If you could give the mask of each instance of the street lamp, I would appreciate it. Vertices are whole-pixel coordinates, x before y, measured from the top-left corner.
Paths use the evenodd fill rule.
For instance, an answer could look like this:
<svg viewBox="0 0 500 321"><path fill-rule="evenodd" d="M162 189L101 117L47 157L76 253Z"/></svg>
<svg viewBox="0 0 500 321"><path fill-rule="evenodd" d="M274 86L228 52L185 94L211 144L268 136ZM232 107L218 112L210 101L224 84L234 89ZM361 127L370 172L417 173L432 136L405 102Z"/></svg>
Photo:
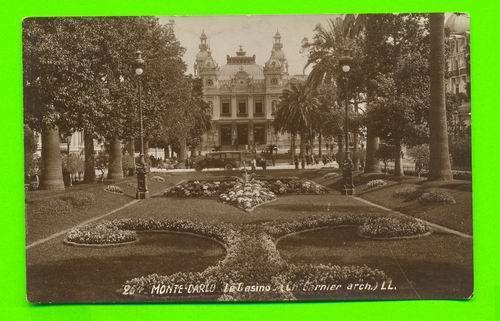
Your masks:
<svg viewBox="0 0 500 321"><path fill-rule="evenodd" d="M345 124L344 128L345 138L345 158L342 165L343 177L344 181L343 192L347 195L353 195L355 191L354 187L353 178L353 164L350 157L349 138L349 122L348 111L349 107L348 84L348 75L351 69L352 63L352 58L349 53L349 50L345 49L344 48L342 57L339 60L339 66L341 70L343 81L339 82L344 84L343 92L345 100Z"/></svg>
<svg viewBox="0 0 500 321"><path fill-rule="evenodd" d="M141 77L144 71L145 62L142 57L142 51L136 51L136 58L133 63L135 74L137 78L138 94L139 115L140 121L140 150L139 161L136 165L137 177L137 184L136 199L145 199L149 197L149 193L147 189L147 184L146 175L148 170L147 165L145 160L144 147L144 137L143 118L143 114L141 100L141 94L142 88Z"/></svg>

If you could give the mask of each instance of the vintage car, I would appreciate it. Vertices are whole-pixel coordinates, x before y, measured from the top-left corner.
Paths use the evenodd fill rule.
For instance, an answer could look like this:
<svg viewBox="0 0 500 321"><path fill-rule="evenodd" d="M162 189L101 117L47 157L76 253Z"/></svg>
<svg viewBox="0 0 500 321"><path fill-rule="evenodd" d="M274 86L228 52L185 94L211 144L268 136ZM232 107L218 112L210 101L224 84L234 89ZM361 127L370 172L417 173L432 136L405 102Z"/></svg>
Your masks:
<svg viewBox="0 0 500 321"><path fill-rule="evenodd" d="M194 167L198 172L206 168L223 168L226 170L230 170L244 166L250 167L252 159L256 158L257 162L256 166L260 166L260 159L259 155L250 152L240 151L224 151L222 152L217 152L207 153L204 157L196 159L194 163Z"/></svg>

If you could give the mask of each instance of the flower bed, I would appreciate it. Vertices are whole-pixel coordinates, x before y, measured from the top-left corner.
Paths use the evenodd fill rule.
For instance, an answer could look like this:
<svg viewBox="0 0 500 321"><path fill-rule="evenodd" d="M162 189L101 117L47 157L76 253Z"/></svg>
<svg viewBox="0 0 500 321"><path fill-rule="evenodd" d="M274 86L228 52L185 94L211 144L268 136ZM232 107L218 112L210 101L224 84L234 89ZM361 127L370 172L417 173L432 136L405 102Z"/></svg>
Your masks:
<svg viewBox="0 0 500 321"><path fill-rule="evenodd" d="M295 177L257 177L256 179L263 182L264 186L276 194L323 194L328 193L328 190L323 186L312 181L306 179L302 179Z"/></svg>
<svg viewBox="0 0 500 321"><path fill-rule="evenodd" d="M234 187L236 180L232 179L227 179L223 180L214 181L204 180L197 180L180 183L166 190L164 194L165 196L186 197L216 197L230 189Z"/></svg>
<svg viewBox="0 0 500 321"><path fill-rule="evenodd" d="M107 185L104 190L107 192L115 194L124 194L124 193L123 189L118 186L114 185Z"/></svg>
<svg viewBox="0 0 500 321"><path fill-rule="evenodd" d="M450 193L443 191L438 191L434 190L436 191L429 191L422 194L418 199L420 203L425 204L455 204L456 202L452 195Z"/></svg>
<svg viewBox="0 0 500 321"><path fill-rule="evenodd" d="M383 186L387 184L384 180L380 179L374 179L376 180L372 180L368 182L367 181L366 188L369 189L370 189Z"/></svg>
<svg viewBox="0 0 500 321"><path fill-rule="evenodd" d="M288 222L277 221L239 226L223 223L214 224L181 220L125 219L104 222L75 229L69 232L66 239L71 242L79 244L108 244L112 242L119 244L135 239L135 231L163 231L190 232L216 239L225 245L227 254L223 260L201 272L180 272L169 275L151 274L134 278L124 282L122 290L123 295L150 297L176 297L168 292L161 292L161 288L177 285L201 284L214 290L208 295L215 295L220 300L254 301L259 300L293 300L301 290L291 290L286 287L291 283L304 285L311 282L316 284L333 283L337 284L387 281L391 279L382 271L365 266L315 265L309 264L303 265L291 264L282 259L274 241L277 236L324 225L361 224L370 218L366 217L346 215L342 216L325 216ZM268 286L270 290L253 292L241 291L222 291L226 285L239 283Z"/></svg>
<svg viewBox="0 0 500 321"><path fill-rule="evenodd" d="M264 187L262 182L253 180L254 181L242 182L237 182L234 187L225 193L220 194L219 197L220 201L233 205L246 211L251 211L257 206L263 204L276 199L276 195L271 191L265 187Z"/></svg>
<svg viewBox="0 0 500 321"><path fill-rule="evenodd" d="M68 232L65 241L77 245L107 245L131 242L136 240L136 234L132 231L123 230L112 224L106 222L95 225L88 225L81 227L74 228Z"/></svg>
<svg viewBox="0 0 500 321"><path fill-rule="evenodd" d="M381 217L379 217L368 220L359 227L359 234L366 237L386 239L391 238L402 238L420 236L430 233L430 227L422 221L412 218Z"/></svg>
<svg viewBox="0 0 500 321"><path fill-rule="evenodd" d="M278 194L323 194L329 192L326 188L319 184L305 179L300 179L296 177L281 177L277 178L269 177L258 177L244 173L242 178L234 176L216 181L202 180L189 181L178 184L166 190L164 194L166 196L185 197L217 197L221 202L230 204L246 211L252 211L255 207L276 199Z"/></svg>

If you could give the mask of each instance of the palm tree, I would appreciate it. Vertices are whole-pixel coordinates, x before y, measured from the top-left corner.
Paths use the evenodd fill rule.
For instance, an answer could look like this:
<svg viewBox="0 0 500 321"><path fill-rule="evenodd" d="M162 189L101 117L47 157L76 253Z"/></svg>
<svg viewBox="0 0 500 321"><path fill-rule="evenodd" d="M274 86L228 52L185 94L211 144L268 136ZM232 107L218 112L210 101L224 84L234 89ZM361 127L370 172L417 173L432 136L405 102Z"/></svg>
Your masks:
<svg viewBox="0 0 500 321"><path fill-rule="evenodd" d="M299 133L301 140L301 156L304 156L304 149L306 141L306 136L309 131L314 125L314 121L313 116L318 106L318 101L314 94L306 84L301 82L292 83L289 89L284 89L278 106L273 124L274 128L281 132L288 132L294 137Z"/></svg>
<svg viewBox="0 0 500 321"><path fill-rule="evenodd" d="M327 26L318 25L315 29L315 33L312 43L305 42L302 47L308 50L308 61L305 67L312 66L312 69L308 78L308 85L315 89L321 86L331 87L335 87L339 74L339 59L345 54L345 50L352 51L355 55L355 60L360 61L361 59L359 38L365 19L360 16L347 15L343 18L338 17L334 20L329 20ZM358 112L358 96L362 89L363 85L362 75L359 62L353 66L350 76L351 91L350 95L353 99L355 113ZM354 154L355 168L358 164L357 149L357 128L353 128L354 138ZM340 148L342 142L338 141Z"/></svg>
<svg viewBox="0 0 500 321"><path fill-rule="evenodd" d="M430 149L429 180L452 180L452 175L449 154L448 136L446 116L445 91L444 82L445 71L444 30L444 14L439 14L430 14L430 95L431 103L429 117L430 141Z"/></svg>

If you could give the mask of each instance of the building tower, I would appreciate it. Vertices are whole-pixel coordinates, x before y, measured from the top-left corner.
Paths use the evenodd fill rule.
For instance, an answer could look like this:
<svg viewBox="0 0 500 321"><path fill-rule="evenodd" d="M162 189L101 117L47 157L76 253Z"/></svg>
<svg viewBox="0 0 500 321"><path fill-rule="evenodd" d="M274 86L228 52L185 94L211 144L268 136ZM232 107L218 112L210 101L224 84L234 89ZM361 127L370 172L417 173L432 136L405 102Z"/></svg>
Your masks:
<svg viewBox="0 0 500 321"><path fill-rule="evenodd" d="M200 37L200 43L199 47L200 51L197 53L196 58L194 65L194 70L195 76L200 76L200 71L205 61L209 56L209 48L207 42L207 37L203 30L202 33Z"/></svg>
<svg viewBox="0 0 500 321"><path fill-rule="evenodd" d="M283 45L281 41L281 36L278 31L277 31L273 38L274 40L272 49L270 57L265 64L264 69L264 73L266 80L266 87L269 88L278 87L283 85L283 77L288 74L288 64L284 53L282 49Z"/></svg>

